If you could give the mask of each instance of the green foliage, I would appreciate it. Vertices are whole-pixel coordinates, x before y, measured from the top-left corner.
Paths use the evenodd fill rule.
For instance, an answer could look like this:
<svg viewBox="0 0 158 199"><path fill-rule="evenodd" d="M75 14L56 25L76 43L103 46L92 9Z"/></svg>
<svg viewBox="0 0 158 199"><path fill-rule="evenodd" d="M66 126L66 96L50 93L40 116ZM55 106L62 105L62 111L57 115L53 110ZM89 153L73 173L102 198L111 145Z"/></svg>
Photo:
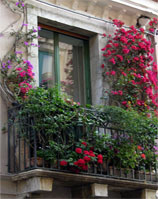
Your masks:
<svg viewBox="0 0 158 199"><path fill-rule="evenodd" d="M155 144L155 140L158 130L158 120L153 116L149 118L144 114L140 114L133 110L125 110L119 107L107 106L103 106L95 108L90 106L86 109L71 100L68 99L59 92L57 88L49 89L47 90L43 88L37 88L29 90L27 98L23 104L18 114L21 121L23 131L27 128L31 128L37 135L38 148L37 155L49 161L54 161L58 158L62 160L66 158L70 166L75 162L80 155L75 153L74 149L77 147L85 146L80 143L85 142L87 143L87 149L94 148L94 153L103 155L104 159L108 160L113 163L118 167L131 168L145 167L149 169L150 165L155 166L156 160L155 152L153 147ZM30 122L25 122L28 117ZM138 150L138 146L141 146L141 150ZM93 162L96 162L95 157ZM106 134L104 130L106 127Z"/></svg>

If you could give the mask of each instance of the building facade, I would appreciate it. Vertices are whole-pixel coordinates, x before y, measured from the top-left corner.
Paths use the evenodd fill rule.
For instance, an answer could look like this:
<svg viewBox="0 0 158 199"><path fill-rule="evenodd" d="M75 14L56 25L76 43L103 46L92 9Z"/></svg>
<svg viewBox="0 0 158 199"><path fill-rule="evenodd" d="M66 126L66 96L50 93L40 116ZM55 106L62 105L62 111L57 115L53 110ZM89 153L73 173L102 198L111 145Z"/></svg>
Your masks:
<svg viewBox="0 0 158 199"><path fill-rule="evenodd" d="M27 20L23 22L23 14L19 12L14 12L14 1L0 0L0 42L1 46L0 53L1 60L9 50L14 42L14 37L10 37L10 32L15 31L20 27L22 23L28 23L26 29L40 26L41 30L39 33L40 38L35 40L32 46L28 48L28 59L33 65L33 72L35 73L36 87L46 82L48 86L60 82L63 84L63 89L77 101L83 104L90 103L94 105L104 103L104 90L107 85L103 80L101 67L103 58L101 49L105 46L105 41L103 34L112 34L114 31L114 27L111 22L112 19L118 19L124 21L126 26L136 25L138 18L142 15L152 18L158 16L158 1L144 0L139 1L133 0L47 0L26 0L27 8L25 14ZM8 111L9 101L6 100L5 95L1 89L0 104L0 130L1 154L0 152L1 168L1 198L69 198L127 198L156 199L156 194L158 190L158 182L150 183L144 181L114 178L102 176L73 174L56 171L46 170L41 168L20 172L15 171L11 173L8 172L8 126ZM155 51L155 60L158 65L158 29L153 38ZM10 152L9 158L17 152ZM39 44L39 49L33 46ZM71 69L74 64L75 68ZM4 126L6 130L2 130Z"/></svg>

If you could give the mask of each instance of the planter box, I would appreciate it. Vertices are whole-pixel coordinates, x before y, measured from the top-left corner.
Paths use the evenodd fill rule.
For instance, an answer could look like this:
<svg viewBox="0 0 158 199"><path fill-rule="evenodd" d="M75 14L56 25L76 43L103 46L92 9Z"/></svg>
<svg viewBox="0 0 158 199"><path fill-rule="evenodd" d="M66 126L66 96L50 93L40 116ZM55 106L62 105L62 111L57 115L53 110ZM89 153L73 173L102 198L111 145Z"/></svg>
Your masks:
<svg viewBox="0 0 158 199"><path fill-rule="evenodd" d="M35 166L35 158L33 157L32 156L31 160L27 160L26 164L26 168L33 167ZM43 158L39 157L37 157L36 162L36 163L38 167L42 167L43 165Z"/></svg>

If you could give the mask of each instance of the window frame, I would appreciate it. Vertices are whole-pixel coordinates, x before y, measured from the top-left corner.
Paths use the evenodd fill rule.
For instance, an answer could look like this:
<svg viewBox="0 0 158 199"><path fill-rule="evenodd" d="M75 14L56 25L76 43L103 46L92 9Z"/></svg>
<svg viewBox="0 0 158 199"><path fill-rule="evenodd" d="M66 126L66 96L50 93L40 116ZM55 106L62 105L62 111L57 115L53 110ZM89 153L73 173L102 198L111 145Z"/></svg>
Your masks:
<svg viewBox="0 0 158 199"><path fill-rule="evenodd" d="M86 104L92 104L91 98L92 100L91 93L91 82L90 63L89 46L89 37L75 33L67 31L60 29L47 25L39 23L38 25L43 29L53 31L54 35L54 67L55 79L55 83L57 84L59 91L60 89L60 66L59 49L59 34L62 34L80 39L82 39L84 44L84 70L85 88L85 100ZM40 65L40 49L39 51L39 67ZM39 80L40 78L40 66L39 68Z"/></svg>

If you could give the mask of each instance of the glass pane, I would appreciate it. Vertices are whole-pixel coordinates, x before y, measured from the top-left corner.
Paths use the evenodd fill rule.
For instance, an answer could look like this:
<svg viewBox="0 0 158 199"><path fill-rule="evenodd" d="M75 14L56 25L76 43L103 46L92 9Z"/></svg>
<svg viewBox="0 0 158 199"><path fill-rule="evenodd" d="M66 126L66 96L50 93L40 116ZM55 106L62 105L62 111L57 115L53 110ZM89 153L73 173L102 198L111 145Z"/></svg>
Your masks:
<svg viewBox="0 0 158 199"><path fill-rule="evenodd" d="M83 63L84 58L83 53L84 55L84 45L82 40L78 39L69 36L61 35L60 33L59 38L59 43L60 63L60 78L62 91L69 95L76 102L80 102L81 104L85 104L85 97L84 72L84 61Z"/></svg>
<svg viewBox="0 0 158 199"><path fill-rule="evenodd" d="M40 38L39 39L39 46L40 44L39 51L39 80L40 86L51 87L55 84L54 66L54 42L53 38L54 38L53 32L47 30L43 30L43 28L39 33Z"/></svg>

